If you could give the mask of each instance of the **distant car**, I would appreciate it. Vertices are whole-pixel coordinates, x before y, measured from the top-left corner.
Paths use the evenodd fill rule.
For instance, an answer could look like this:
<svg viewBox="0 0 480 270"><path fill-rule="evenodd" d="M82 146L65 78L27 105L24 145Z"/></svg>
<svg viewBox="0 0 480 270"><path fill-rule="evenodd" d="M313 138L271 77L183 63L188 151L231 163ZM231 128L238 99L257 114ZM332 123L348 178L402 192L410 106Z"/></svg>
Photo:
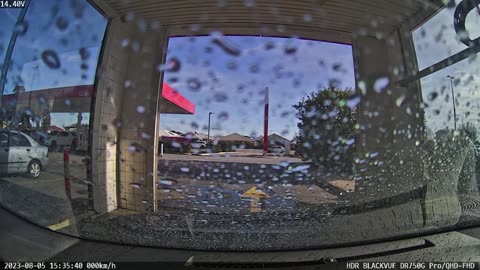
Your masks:
<svg viewBox="0 0 480 270"><path fill-rule="evenodd" d="M75 132L63 131L51 131L49 134L50 145L49 145L52 150L61 149L64 147L70 147L75 144L76 134Z"/></svg>
<svg viewBox="0 0 480 270"><path fill-rule="evenodd" d="M39 143L40 144L44 146L48 146L51 144L51 140L48 134L48 133L45 132L40 130L22 130L22 132L29 136Z"/></svg>
<svg viewBox="0 0 480 270"><path fill-rule="evenodd" d="M191 145L193 149L205 149L207 145L208 144L204 141L195 141L197 142L192 142Z"/></svg>
<svg viewBox="0 0 480 270"><path fill-rule="evenodd" d="M38 178L42 170L44 170L48 164L48 147L40 145L36 140L24 133L20 132L0 129L0 173L8 174L19 173L25 173L32 178Z"/></svg>
<svg viewBox="0 0 480 270"><path fill-rule="evenodd" d="M272 153L276 155L284 155L285 153L285 147L276 145L275 146L271 146L268 150L268 153Z"/></svg>

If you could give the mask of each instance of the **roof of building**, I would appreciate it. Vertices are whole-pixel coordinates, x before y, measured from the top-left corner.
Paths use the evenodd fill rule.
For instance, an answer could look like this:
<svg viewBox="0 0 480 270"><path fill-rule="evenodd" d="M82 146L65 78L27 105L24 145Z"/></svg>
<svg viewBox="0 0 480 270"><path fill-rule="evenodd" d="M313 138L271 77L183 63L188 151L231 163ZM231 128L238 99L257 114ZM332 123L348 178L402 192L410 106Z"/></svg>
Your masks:
<svg viewBox="0 0 480 270"><path fill-rule="evenodd" d="M274 133L272 134L271 134L268 136L269 140L277 140L290 141L289 139L285 138L284 137L279 135L275 133Z"/></svg>
<svg viewBox="0 0 480 270"><path fill-rule="evenodd" d="M159 137L181 137L181 136L175 133L168 130L160 129L158 135L159 133Z"/></svg>
<svg viewBox="0 0 480 270"><path fill-rule="evenodd" d="M185 137L190 137L190 139L197 138L195 139L206 140L208 139L208 135L203 133L195 132L189 132L181 135Z"/></svg>
<svg viewBox="0 0 480 270"><path fill-rule="evenodd" d="M248 137L249 136L244 136L237 133L234 133L224 136L218 138L219 141L240 141L252 143L255 142Z"/></svg>

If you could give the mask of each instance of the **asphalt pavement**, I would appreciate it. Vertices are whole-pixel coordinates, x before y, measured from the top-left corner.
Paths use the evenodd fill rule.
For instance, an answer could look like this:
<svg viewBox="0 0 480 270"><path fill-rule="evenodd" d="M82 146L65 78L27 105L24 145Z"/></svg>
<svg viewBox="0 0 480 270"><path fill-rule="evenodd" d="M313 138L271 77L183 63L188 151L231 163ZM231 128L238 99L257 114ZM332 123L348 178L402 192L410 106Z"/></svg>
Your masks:
<svg viewBox="0 0 480 270"><path fill-rule="evenodd" d="M79 207L84 212L89 209L85 207L88 196L86 177L86 168L82 161L83 157L78 155L70 155L70 188L72 197L72 201L68 201L66 193L64 172L63 153L49 153L49 165L43 170L39 178L34 179L22 174L0 176L0 204L7 209L35 223L53 230L57 230L73 234L77 234L76 226L70 226L76 224L76 219L75 214L79 214Z"/></svg>

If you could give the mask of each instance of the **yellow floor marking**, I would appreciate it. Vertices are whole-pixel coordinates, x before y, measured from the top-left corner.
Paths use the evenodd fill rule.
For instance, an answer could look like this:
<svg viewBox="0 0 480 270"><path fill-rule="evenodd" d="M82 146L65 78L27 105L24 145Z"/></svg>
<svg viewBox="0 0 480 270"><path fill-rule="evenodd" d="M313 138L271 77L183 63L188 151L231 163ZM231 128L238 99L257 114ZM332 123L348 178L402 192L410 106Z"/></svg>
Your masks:
<svg viewBox="0 0 480 270"><path fill-rule="evenodd" d="M355 180L332 180L334 181L329 181L328 183L334 186L347 192L351 192L355 191Z"/></svg>
<svg viewBox="0 0 480 270"><path fill-rule="evenodd" d="M70 225L70 220L68 219L65 220L59 223L55 224L49 226L48 228L55 231L61 229Z"/></svg>
<svg viewBox="0 0 480 270"><path fill-rule="evenodd" d="M257 190L255 186L254 186L248 190L242 194L241 193L241 197L247 198L251 198L250 205L250 212L255 213L261 212L261 207L258 203L260 202L260 199L270 198L270 196L262 191L261 190Z"/></svg>

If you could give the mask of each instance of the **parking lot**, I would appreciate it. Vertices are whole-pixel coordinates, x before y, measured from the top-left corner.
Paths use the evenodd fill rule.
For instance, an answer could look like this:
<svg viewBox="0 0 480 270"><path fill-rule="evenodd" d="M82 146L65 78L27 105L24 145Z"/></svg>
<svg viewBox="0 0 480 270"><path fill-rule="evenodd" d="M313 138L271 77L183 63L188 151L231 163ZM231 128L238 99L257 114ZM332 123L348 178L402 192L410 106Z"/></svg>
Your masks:
<svg viewBox="0 0 480 270"><path fill-rule="evenodd" d="M34 191L40 192L48 195L63 199L66 199L64 169L63 153L59 152L49 152L49 162L48 167L43 170L38 178L34 179L22 174L0 176L0 179L10 182L14 184L26 187ZM72 198L87 198L87 186L84 181L87 179L86 172L86 168L82 160L84 157L80 155L70 154L70 167L71 189Z"/></svg>

